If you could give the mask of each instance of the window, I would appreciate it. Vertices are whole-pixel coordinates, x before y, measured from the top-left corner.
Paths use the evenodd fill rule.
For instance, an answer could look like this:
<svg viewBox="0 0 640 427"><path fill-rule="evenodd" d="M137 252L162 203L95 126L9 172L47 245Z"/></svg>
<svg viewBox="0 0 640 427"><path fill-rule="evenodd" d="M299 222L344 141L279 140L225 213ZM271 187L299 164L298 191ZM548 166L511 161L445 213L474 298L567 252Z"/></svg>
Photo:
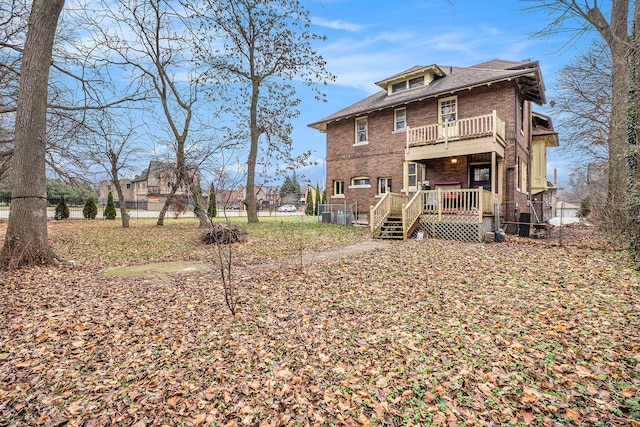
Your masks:
<svg viewBox="0 0 640 427"><path fill-rule="evenodd" d="M415 163L408 163L408 184L407 184L409 188L416 188L417 186L417 164Z"/></svg>
<svg viewBox="0 0 640 427"><path fill-rule="evenodd" d="M356 119L356 138L355 145L362 144L368 144L368 121L366 117Z"/></svg>
<svg viewBox="0 0 640 427"><path fill-rule="evenodd" d="M333 195L335 197L344 197L344 181L342 180L334 180L333 183L333 190L334 188Z"/></svg>
<svg viewBox="0 0 640 427"><path fill-rule="evenodd" d="M391 86L391 93L397 93L408 89L417 87L424 86L425 82L425 76L420 76L415 78L396 83Z"/></svg>
<svg viewBox="0 0 640 427"><path fill-rule="evenodd" d="M490 165L476 165L471 167L471 178L472 176L471 188L483 187L483 189L488 191L492 191L491 180L491 169Z"/></svg>
<svg viewBox="0 0 640 427"><path fill-rule="evenodd" d="M112 190L112 186L111 185L107 185L107 190L110 191Z"/></svg>
<svg viewBox="0 0 640 427"><path fill-rule="evenodd" d="M439 102L439 123L448 122L452 122L457 120L457 97L451 97L449 98L441 99Z"/></svg>
<svg viewBox="0 0 640 427"><path fill-rule="evenodd" d="M127 183L126 186L127 189L131 189L131 184L129 183Z"/></svg>
<svg viewBox="0 0 640 427"><path fill-rule="evenodd" d="M401 81L403 82L393 84L391 92L394 93L395 93L406 90L407 88L407 82L405 81Z"/></svg>
<svg viewBox="0 0 640 427"><path fill-rule="evenodd" d="M409 85L409 88L414 88L416 87L423 86L425 81L424 75L419 77L411 79L408 81Z"/></svg>
<svg viewBox="0 0 640 427"><path fill-rule="evenodd" d="M452 97L439 99L438 122L442 125L438 127L439 131L439 136L442 138L456 137L458 135L457 124L457 97Z"/></svg>
<svg viewBox="0 0 640 427"><path fill-rule="evenodd" d="M366 187L370 188L370 179L371 178L362 176L360 177L356 177L352 178L351 183L351 187Z"/></svg>
<svg viewBox="0 0 640 427"><path fill-rule="evenodd" d="M521 162L520 172L521 174L520 187L521 191L526 192L527 192L528 186L528 165L523 159Z"/></svg>
<svg viewBox="0 0 640 427"><path fill-rule="evenodd" d="M383 195L388 193L392 191L391 182L391 178L388 177L378 178L378 193L379 195Z"/></svg>
<svg viewBox="0 0 640 427"><path fill-rule="evenodd" d="M394 131L404 131L406 127L406 108L402 108L400 109L396 109L394 112Z"/></svg>

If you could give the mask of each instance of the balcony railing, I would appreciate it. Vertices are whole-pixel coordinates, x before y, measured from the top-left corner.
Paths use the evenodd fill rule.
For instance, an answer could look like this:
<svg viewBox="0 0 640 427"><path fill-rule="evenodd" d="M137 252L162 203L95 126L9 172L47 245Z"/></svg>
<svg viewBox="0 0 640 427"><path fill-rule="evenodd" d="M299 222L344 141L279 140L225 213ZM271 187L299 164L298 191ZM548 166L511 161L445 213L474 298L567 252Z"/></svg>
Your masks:
<svg viewBox="0 0 640 427"><path fill-rule="evenodd" d="M493 136L494 141L501 141L503 144L505 140L505 122L498 117L495 110L490 114L436 124L415 127L407 127L406 138L406 145L408 150L411 147L440 143L448 144L451 141L463 139L478 138L488 136Z"/></svg>

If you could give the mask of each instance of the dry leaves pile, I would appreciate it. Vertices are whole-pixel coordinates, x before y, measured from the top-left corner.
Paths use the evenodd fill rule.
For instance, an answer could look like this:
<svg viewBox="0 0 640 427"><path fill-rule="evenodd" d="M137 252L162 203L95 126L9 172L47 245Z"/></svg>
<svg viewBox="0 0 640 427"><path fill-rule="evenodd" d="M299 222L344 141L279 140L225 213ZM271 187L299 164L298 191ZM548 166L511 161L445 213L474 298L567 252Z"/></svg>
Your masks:
<svg viewBox="0 0 640 427"><path fill-rule="evenodd" d="M0 288L0 425L217 425L226 426L337 425L456 426L539 425L640 426L640 306L638 274L630 269L624 254L607 249L606 245L547 247L543 241L509 237L503 244L473 244L433 240L398 242L388 248L315 264L304 269L265 269L247 254L261 245L251 241L237 250L247 255L237 269L241 314L232 318L225 309L219 282L207 274L177 275L171 283L151 285L139 279L98 277L98 264L77 258L77 265L30 269L2 274ZM71 234L57 234L51 240L70 244Z"/></svg>

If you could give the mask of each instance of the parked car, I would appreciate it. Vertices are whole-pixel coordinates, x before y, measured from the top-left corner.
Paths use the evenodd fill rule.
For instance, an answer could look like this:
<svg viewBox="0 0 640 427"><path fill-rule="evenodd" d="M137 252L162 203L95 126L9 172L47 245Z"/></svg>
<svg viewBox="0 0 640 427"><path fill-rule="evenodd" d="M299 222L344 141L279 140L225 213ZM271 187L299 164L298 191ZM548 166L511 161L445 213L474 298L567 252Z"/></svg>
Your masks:
<svg viewBox="0 0 640 427"><path fill-rule="evenodd" d="M229 207L230 209L234 210L238 210L240 208L239 203L231 203Z"/></svg>
<svg viewBox="0 0 640 427"><path fill-rule="evenodd" d="M293 205L289 204L285 205L283 205L278 208L278 212L297 212L297 208Z"/></svg>

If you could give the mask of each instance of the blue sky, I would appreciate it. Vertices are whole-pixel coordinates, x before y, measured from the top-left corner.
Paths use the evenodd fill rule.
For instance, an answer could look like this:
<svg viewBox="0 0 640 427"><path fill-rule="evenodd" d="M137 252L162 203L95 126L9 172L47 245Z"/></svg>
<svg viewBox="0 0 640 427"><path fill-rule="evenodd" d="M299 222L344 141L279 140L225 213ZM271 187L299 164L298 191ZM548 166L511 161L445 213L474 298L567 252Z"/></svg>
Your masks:
<svg viewBox="0 0 640 427"><path fill-rule="evenodd" d="M571 34L565 33L542 39L530 36L545 27L548 16L541 12L534 13L522 11L531 3L501 0L450 0L404 0L393 3L367 0L313 0L304 2L311 12L315 33L327 35L327 40L316 46L327 62L327 69L338 77L335 82L323 88L327 96L327 103L316 101L309 90L299 90L302 100L300 117L294 122L294 151L300 153L312 149L314 158L321 162L318 166L299 170L307 182L324 184L325 135L306 126L379 90L374 83L415 65L469 66L497 58L516 61L527 59L540 61L547 92L547 101L553 100L556 77L562 67L588 48L590 40L585 36L576 43L568 44ZM549 149L548 179L553 179L553 172L556 168L561 183L573 167L571 160L560 156L557 149ZM553 116L553 110L548 104L542 107L535 106L535 110Z"/></svg>

